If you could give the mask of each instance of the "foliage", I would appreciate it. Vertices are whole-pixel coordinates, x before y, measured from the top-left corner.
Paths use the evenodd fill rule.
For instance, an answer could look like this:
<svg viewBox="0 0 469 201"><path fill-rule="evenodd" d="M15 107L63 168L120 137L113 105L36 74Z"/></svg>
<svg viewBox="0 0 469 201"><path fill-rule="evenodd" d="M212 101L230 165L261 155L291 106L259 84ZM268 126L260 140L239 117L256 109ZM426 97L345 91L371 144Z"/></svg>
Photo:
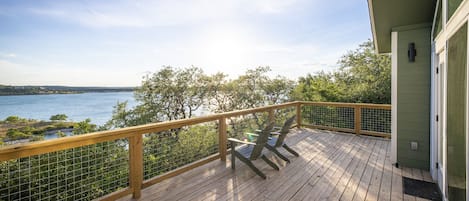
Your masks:
<svg viewBox="0 0 469 201"><path fill-rule="evenodd" d="M149 134L144 139L144 170L145 180L185 165L211 155L216 153L218 150L218 132L214 123L205 123L188 127L184 127L178 130L173 130Z"/></svg>
<svg viewBox="0 0 469 201"><path fill-rule="evenodd" d="M10 129L8 130L6 135L9 140L13 140L28 139L33 134L27 133L26 133L22 131L15 129Z"/></svg>
<svg viewBox="0 0 469 201"><path fill-rule="evenodd" d="M289 101L290 97L289 96L294 87L295 82L286 78L287 77L278 76L273 79L266 75L267 73L271 71L270 67L258 67L254 69L247 70L245 74L240 76L236 79L227 81L223 80L219 81L216 93L213 96L210 103L210 109L215 113L252 108L272 104L277 104Z"/></svg>
<svg viewBox="0 0 469 201"><path fill-rule="evenodd" d="M246 73L233 80L228 81L224 80L219 81L216 93L212 97L210 101L210 108L212 112L217 113L245 109L286 102L290 100L290 96L289 96L295 85L295 82L286 78L287 77L278 76L274 78L271 78L266 74L271 71L270 67L257 67L257 68L245 71ZM232 133L241 133L246 130L250 129L263 127L263 124L266 122L267 114L254 114L249 117L239 118L230 118L229 124Z"/></svg>
<svg viewBox="0 0 469 201"><path fill-rule="evenodd" d="M5 120L5 122L10 123L15 123L24 122L28 120L21 118L18 116L8 116Z"/></svg>
<svg viewBox="0 0 469 201"><path fill-rule="evenodd" d="M46 198L49 200L92 200L124 188L128 185L128 152L125 143L117 142L106 142L65 150L0 162L0 200L39 200Z"/></svg>
<svg viewBox="0 0 469 201"><path fill-rule="evenodd" d="M378 55L374 53L373 41L369 40L360 45L358 49L346 53L338 62L340 67L338 71L327 73L321 72L315 75L310 74L300 78L298 86L294 89L293 98L297 100L313 101L344 102L381 103L385 103L389 104L391 99L391 64L389 55Z"/></svg>
<svg viewBox="0 0 469 201"><path fill-rule="evenodd" d="M75 135L84 134L96 131L96 126L95 124L91 124L91 119L87 118L88 119L85 119L85 120L74 124L73 129L73 134Z"/></svg>
<svg viewBox="0 0 469 201"><path fill-rule="evenodd" d="M64 114L57 114L50 117L51 122L52 121L63 121L67 120L68 116Z"/></svg>
<svg viewBox="0 0 469 201"><path fill-rule="evenodd" d="M65 137L67 136L65 133L59 130L59 132L58 130L56 134L58 138Z"/></svg>
<svg viewBox="0 0 469 201"><path fill-rule="evenodd" d="M167 66L158 72L145 77L141 87L136 90L135 95L136 100L144 104L139 106L145 108L147 112L152 114L150 121L164 121L188 118L192 117L195 111L199 109L204 103L210 90L209 84L210 80L208 76L204 74L200 68L193 67L184 69L177 69Z"/></svg>
<svg viewBox="0 0 469 201"><path fill-rule="evenodd" d="M35 135L33 136L32 136L31 140L32 142L36 141L40 141L44 140L44 136L40 135Z"/></svg>

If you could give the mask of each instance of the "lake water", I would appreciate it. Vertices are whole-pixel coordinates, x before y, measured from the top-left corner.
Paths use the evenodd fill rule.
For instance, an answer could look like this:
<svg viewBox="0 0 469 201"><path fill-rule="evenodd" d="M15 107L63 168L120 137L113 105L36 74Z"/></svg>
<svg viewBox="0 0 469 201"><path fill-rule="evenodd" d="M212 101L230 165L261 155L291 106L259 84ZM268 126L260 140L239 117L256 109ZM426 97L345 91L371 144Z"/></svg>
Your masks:
<svg viewBox="0 0 469 201"><path fill-rule="evenodd" d="M23 118L43 120L48 120L52 115L59 114L66 114L69 121L82 121L89 117L94 124L101 125L105 123L111 118L113 107L119 102L128 101L129 108L135 106L136 103L133 97L133 92L110 92L108 93L93 93L71 94L32 95L10 96L0 96L0 119L3 120L7 117L15 115Z"/></svg>

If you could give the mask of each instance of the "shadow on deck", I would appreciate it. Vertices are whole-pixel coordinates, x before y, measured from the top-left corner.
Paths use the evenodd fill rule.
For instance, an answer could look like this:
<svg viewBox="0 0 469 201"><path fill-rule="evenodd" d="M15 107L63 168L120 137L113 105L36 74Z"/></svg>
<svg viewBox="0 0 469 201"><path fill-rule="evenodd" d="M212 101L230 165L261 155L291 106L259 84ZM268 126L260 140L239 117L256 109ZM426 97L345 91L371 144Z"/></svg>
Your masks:
<svg viewBox="0 0 469 201"><path fill-rule="evenodd" d="M300 157L296 157L281 149L292 162L287 164L271 154L267 155L280 166L280 171L276 171L261 160L254 161L254 164L269 177L265 181L238 160L236 170L231 170L229 158L227 162L214 161L190 171L144 189L140 200L366 200L424 200L403 194L402 185L402 176L408 177L420 180L431 181L429 173L418 169L398 168L391 165L390 158L390 140L386 139L310 129L294 129L287 138L287 143L300 153ZM130 195L119 200L132 200Z"/></svg>

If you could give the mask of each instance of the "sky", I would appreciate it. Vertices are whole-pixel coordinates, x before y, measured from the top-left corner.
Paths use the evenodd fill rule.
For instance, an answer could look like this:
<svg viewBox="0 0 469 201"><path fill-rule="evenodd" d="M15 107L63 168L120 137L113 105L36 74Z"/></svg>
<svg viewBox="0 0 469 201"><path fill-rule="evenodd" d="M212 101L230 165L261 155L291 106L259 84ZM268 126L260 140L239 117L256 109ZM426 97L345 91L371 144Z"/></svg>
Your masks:
<svg viewBox="0 0 469 201"><path fill-rule="evenodd" d="M294 80L309 73L315 74L320 71L332 71L338 68L337 60L348 51L356 49L359 45L372 37L366 0L336 0L332 1L316 0L98 0L57 1L53 0L1 0L0 5L0 84L13 85L56 85L79 86L138 86L146 74L156 72L164 66L170 66L180 68L194 66L202 68L206 74L222 72L233 78L258 66L270 66L272 70L271 75L282 75Z"/></svg>

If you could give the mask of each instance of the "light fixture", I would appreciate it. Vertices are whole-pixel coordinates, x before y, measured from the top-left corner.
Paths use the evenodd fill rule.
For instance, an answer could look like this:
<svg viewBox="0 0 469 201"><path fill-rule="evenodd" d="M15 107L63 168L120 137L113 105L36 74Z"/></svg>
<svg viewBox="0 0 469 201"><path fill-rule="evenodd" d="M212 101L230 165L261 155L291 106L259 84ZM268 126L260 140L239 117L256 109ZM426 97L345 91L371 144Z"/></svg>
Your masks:
<svg viewBox="0 0 469 201"><path fill-rule="evenodd" d="M415 62L415 58L417 54L415 47L415 43L409 43L408 48L408 56L409 62Z"/></svg>

